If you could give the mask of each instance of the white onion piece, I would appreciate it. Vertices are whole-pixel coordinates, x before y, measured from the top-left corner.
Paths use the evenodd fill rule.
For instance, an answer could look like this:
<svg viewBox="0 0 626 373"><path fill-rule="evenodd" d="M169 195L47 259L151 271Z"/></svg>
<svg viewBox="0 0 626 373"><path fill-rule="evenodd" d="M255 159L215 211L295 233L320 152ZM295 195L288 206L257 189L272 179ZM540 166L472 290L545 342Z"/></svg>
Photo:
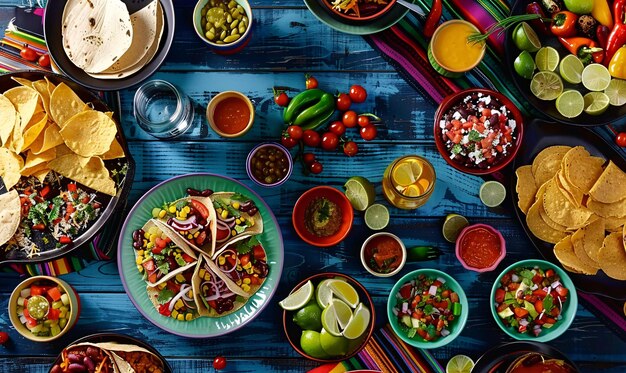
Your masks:
<svg viewBox="0 0 626 373"><path fill-rule="evenodd" d="M533 290L533 291L538 289L538 285L537 284L533 284L533 287L532 285L531 290Z"/></svg>
<svg viewBox="0 0 626 373"><path fill-rule="evenodd" d="M407 313L408 311L408 303L406 302L405 301L402 305L402 313Z"/></svg>
<svg viewBox="0 0 626 373"><path fill-rule="evenodd" d="M188 291L191 286L188 284L184 284L181 286L181 290L183 293L183 300L190 301L194 300L186 295Z"/></svg>
<svg viewBox="0 0 626 373"><path fill-rule="evenodd" d="M26 289L22 289L20 293L20 297L25 298L26 298L30 297L31 293L31 292L30 288L24 288Z"/></svg>
<svg viewBox="0 0 626 373"><path fill-rule="evenodd" d="M558 281L554 281L551 285L552 288L555 289L559 286L561 285L560 281L556 280Z"/></svg>
<svg viewBox="0 0 626 373"><path fill-rule="evenodd" d="M526 326L530 323L525 319L521 319L519 322L519 324L523 326Z"/></svg>
<svg viewBox="0 0 626 373"><path fill-rule="evenodd" d="M185 293L186 292L182 291L182 287L181 286L181 291L176 295L171 300L168 308L170 312L173 310L175 304L178 300L182 298Z"/></svg>
<svg viewBox="0 0 626 373"><path fill-rule="evenodd" d="M516 274L512 274L511 279L512 282L519 282L519 276Z"/></svg>
<svg viewBox="0 0 626 373"><path fill-rule="evenodd" d="M443 284L447 283L446 282L446 280L440 277L438 277L437 280L438 281Z"/></svg>
<svg viewBox="0 0 626 373"><path fill-rule="evenodd" d="M221 294L221 297L224 298L228 298L234 295L235 295L235 294L231 292L229 292Z"/></svg>
<svg viewBox="0 0 626 373"><path fill-rule="evenodd" d="M437 292L437 288L439 287L432 285L431 285L428 292L430 295L435 296Z"/></svg>
<svg viewBox="0 0 626 373"><path fill-rule="evenodd" d="M450 331L446 329L442 329L441 332L441 336L444 337L448 336L450 333Z"/></svg>
<svg viewBox="0 0 626 373"><path fill-rule="evenodd" d="M220 295L216 294L206 297L205 298L206 301L214 301L220 298Z"/></svg>

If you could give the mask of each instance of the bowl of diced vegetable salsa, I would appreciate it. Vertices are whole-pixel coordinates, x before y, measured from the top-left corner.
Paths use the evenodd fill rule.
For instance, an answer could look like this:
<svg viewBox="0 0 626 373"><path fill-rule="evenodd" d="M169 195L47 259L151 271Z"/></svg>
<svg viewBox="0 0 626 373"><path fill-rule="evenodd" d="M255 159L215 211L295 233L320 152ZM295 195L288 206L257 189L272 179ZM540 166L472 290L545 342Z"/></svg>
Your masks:
<svg viewBox="0 0 626 373"><path fill-rule="evenodd" d="M439 348L453 341L462 331L467 321L469 308L466 295L457 281L446 273L432 269L418 269L405 275L394 285L389 297L387 307L389 321L395 333L407 343L417 348L428 349Z"/></svg>
<svg viewBox="0 0 626 373"><path fill-rule="evenodd" d="M57 278L46 276L35 276L25 280L17 286L10 296L8 309L11 321L16 330L27 339L37 342L46 342L54 340L62 336L76 324L80 311L80 303L78 295L72 287L64 281Z"/></svg>
<svg viewBox="0 0 626 373"><path fill-rule="evenodd" d="M491 311L496 322L501 329L512 338L519 340L530 340L540 342L548 342L558 337L568 329L575 316L578 302L577 295L574 285L568 275L559 267L547 261L531 259L514 263L502 272L492 287L490 302Z"/></svg>

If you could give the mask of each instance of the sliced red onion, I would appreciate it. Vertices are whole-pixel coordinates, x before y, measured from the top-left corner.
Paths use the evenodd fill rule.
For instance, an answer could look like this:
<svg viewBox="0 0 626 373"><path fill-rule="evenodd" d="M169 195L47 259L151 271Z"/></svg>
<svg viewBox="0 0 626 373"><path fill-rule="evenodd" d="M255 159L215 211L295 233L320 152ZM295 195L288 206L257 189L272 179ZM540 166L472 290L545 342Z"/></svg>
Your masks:
<svg viewBox="0 0 626 373"><path fill-rule="evenodd" d="M511 279L512 282L519 282L519 280L520 280L518 275L516 274L512 274Z"/></svg>
<svg viewBox="0 0 626 373"><path fill-rule="evenodd" d="M220 227L224 229L229 229L228 224L221 220L217 220L217 225L219 230Z"/></svg>
<svg viewBox="0 0 626 373"><path fill-rule="evenodd" d="M541 329L541 325L537 324L536 323L533 327L533 329Z"/></svg>
<svg viewBox="0 0 626 373"><path fill-rule="evenodd" d="M526 326L530 323L525 319L521 319L519 322L519 324L523 326Z"/></svg>
<svg viewBox="0 0 626 373"><path fill-rule="evenodd" d="M408 303L406 302L405 301L402 305L402 313L407 313L408 311Z"/></svg>
<svg viewBox="0 0 626 373"><path fill-rule="evenodd" d="M215 294L207 297L205 297L205 299L207 302L210 301L214 301L220 298L220 295L219 294Z"/></svg>
<svg viewBox="0 0 626 373"><path fill-rule="evenodd" d="M541 328L537 329L533 329L533 333L535 336L539 336L539 335L541 332Z"/></svg>
<svg viewBox="0 0 626 373"><path fill-rule="evenodd" d="M184 220L179 220L176 218L172 218L168 219L167 224L171 226L178 231L187 231L192 229L198 227L196 215L193 215L188 218Z"/></svg>
<svg viewBox="0 0 626 373"><path fill-rule="evenodd" d="M531 290L533 290L533 291L538 289L538 285L537 284L533 284L533 286L531 286Z"/></svg>
<svg viewBox="0 0 626 373"><path fill-rule="evenodd" d="M190 301L194 300L186 295L188 291L191 286L188 284L184 284L182 285L181 286L181 292L183 292L183 300Z"/></svg>
<svg viewBox="0 0 626 373"><path fill-rule="evenodd" d="M170 312L172 311L176 302L184 296L185 292L185 291L182 290L182 286L181 285L181 289L178 294L175 295L171 300L168 308Z"/></svg>
<svg viewBox="0 0 626 373"><path fill-rule="evenodd" d="M392 310L392 313L396 316L398 316L399 312L398 308L396 307L395 306Z"/></svg>
<svg viewBox="0 0 626 373"><path fill-rule="evenodd" d="M222 215L218 215L218 221L223 221L221 222L227 223L234 222L235 220L234 216L233 218L232 216L225 219L220 216Z"/></svg>
<svg viewBox="0 0 626 373"><path fill-rule="evenodd" d="M446 337L446 336L450 335L450 331L446 329L442 329L441 331L441 335L442 337Z"/></svg>
<svg viewBox="0 0 626 373"><path fill-rule="evenodd" d="M208 281L204 281L206 282L201 283L201 288L205 286L203 285L209 285L214 289L214 293L218 295L220 294L219 288L218 287L215 283Z"/></svg>
<svg viewBox="0 0 626 373"><path fill-rule="evenodd" d="M234 229L234 228L236 224L234 220L233 221L228 223L229 230L230 229Z"/></svg>
<svg viewBox="0 0 626 373"><path fill-rule="evenodd" d="M556 280L558 281L554 281L551 285L552 288L555 289L559 286L561 285L560 281Z"/></svg>
<svg viewBox="0 0 626 373"><path fill-rule="evenodd" d="M432 285L431 285L428 292L430 295L435 296L437 292L437 288L439 287Z"/></svg>
<svg viewBox="0 0 626 373"><path fill-rule="evenodd" d="M224 298L228 298L236 294L232 293L234 292L229 292L221 294L221 297Z"/></svg>

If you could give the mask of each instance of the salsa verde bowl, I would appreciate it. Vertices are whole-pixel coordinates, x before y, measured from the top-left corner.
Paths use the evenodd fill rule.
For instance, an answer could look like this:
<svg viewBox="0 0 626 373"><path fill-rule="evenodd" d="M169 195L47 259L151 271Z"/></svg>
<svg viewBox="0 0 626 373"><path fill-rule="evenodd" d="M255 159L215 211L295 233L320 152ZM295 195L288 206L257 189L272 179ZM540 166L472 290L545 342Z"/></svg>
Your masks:
<svg viewBox="0 0 626 373"><path fill-rule="evenodd" d="M467 321L469 309L467 298L460 284L451 276L441 271L433 269L419 269L408 273L398 280L390 292L387 304L387 312L389 321L395 333L405 342L414 347L424 349L432 349L444 346L451 342L460 335ZM414 308L411 303L418 296L423 297L414 291L409 293L400 290L405 286L417 284L422 276L427 279L435 280L432 285L438 287L436 294L441 297L446 287L450 294L446 301L450 304L459 304L448 308L453 315L455 307L461 311L444 329L448 332L439 331L441 335L435 340L427 340L417 332L409 338L411 328L401 322L398 315L402 315L405 303L408 310ZM422 322L414 324L409 316L409 324L430 329ZM426 305L420 307L421 298L416 305L425 310L424 314L431 312L430 308L426 311ZM454 298L458 298L455 303L449 301ZM409 296L405 298L402 293ZM436 281L441 284L436 286ZM431 315L437 312L433 310ZM437 331L435 326L435 335Z"/></svg>
<svg viewBox="0 0 626 373"><path fill-rule="evenodd" d="M517 262L506 268L498 277L492 287L489 307L496 323L505 333L516 340L542 342L548 342L562 335L569 327L574 320L578 304L578 297L573 283L565 271L558 266L547 261L535 259L530 259ZM530 270L539 268L545 271L549 269L554 271L555 275L559 277L558 283L554 282L550 283L548 294L554 294L558 295L557 288L561 286L568 290L565 301L561 302L554 298L552 303L555 307L559 303L560 311L558 316L550 315L550 318L556 319L556 323L552 327L548 328L542 326L540 334L536 337L532 331L532 322L528 324L527 329L531 329L524 333L518 332L519 326L515 327L507 325L499 315L497 307L500 303L496 301L497 294L502 282L507 283L510 272L521 268L525 268ZM539 299L525 298L533 305L533 310L540 316L539 310L546 305L545 298L541 306L535 304ZM536 290L546 290L538 285L535 290L532 285L529 290L534 296ZM525 309L530 310L530 307L524 302ZM523 318L519 318L515 314L517 321ZM508 296L505 291L505 300ZM539 318L543 320L546 316ZM504 315L503 311L499 311Z"/></svg>
<svg viewBox="0 0 626 373"><path fill-rule="evenodd" d="M193 26L195 31L199 38L209 46L216 54L228 55L236 53L242 50L249 42L252 36L253 18L252 10L247 0L231 0L226 2L226 4L235 3L234 7L244 10L244 14L248 19L247 28L241 34L241 29L237 28L237 31L240 36L238 39L226 42L225 39L231 36L230 32L226 32L225 38L221 39L219 34L215 34L213 39L208 39L204 25L207 21L205 7L211 7L223 0L199 0L196 5L193 12ZM235 20L231 20L227 25L231 26ZM236 27L231 27L227 29L233 31ZM225 18L224 22L229 22Z"/></svg>

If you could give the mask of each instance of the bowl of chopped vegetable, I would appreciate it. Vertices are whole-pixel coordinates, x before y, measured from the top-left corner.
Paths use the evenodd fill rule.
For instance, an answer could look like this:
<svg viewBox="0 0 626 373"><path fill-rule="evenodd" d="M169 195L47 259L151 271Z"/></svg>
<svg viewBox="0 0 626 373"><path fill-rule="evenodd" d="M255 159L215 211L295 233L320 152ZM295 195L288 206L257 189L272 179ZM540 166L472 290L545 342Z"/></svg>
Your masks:
<svg viewBox="0 0 626 373"><path fill-rule="evenodd" d="M428 349L438 348L446 345L460 335L467 321L469 308L467 298L462 288L454 278L443 272L433 269L418 269L407 274L398 281L391 290L387 305L387 310L389 321L395 333L408 344L417 348Z"/></svg>
<svg viewBox="0 0 626 373"><path fill-rule="evenodd" d="M46 276L34 276L20 283L11 294L8 309L10 319L15 329L24 337L35 342L46 342L58 339L74 326L80 314L80 301L78 295L72 287L66 282L57 278Z"/></svg>
<svg viewBox="0 0 626 373"><path fill-rule="evenodd" d="M574 285L566 272L559 267L549 262L542 260L530 259L517 262L506 268L498 277L492 288L490 299L490 307L493 317L500 328L511 337L518 340L530 340L538 342L548 342L558 337L568 329L572 322L576 313L578 302L577 294Z"/></svg>

